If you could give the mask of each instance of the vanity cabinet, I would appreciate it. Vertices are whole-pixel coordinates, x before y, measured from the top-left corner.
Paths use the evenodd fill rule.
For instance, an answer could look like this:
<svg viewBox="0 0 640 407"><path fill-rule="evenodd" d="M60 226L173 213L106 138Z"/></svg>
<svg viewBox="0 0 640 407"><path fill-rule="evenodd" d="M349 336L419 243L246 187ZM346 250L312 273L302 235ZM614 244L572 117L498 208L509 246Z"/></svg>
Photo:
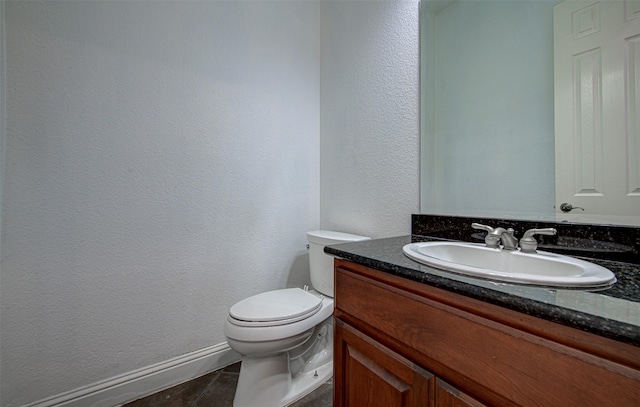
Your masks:
<svg viewBox="0 0 640 407"><path fill-rule="evenodd" d="M407 407L418 406L434 406L437 401L437 406L487 406L442 380L410 360L393 351L342 321L336 320L336 343L340 351L341 369L334 374L336 378L334 388L339 396L333 404L337 406L378 406L382 407L399 406Z"/></svg>
<svg viewBox="0 0 640 407"><path fill-rule="evenodd" d="M640 406L640 347L558 324L340 259L336 259L336 290L334 366L334 406L511 406Z"/></svg>

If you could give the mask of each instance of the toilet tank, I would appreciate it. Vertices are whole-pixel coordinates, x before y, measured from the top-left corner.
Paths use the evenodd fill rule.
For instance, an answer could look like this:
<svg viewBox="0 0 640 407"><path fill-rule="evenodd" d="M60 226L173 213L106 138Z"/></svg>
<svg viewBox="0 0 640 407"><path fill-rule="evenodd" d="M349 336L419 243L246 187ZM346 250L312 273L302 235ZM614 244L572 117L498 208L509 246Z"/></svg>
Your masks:
<svg viewBox="0 0 640 407"><path fill-rule="evenodd" d="M328 245L351 242L370 240L369 237L362 236L332 231L319 230L308 232L307 234L310 250L309 257L311 282L314 289L323 294L332 297L334 296L334 268L333 263L334 257L324 253L324 246Z"/></svg>

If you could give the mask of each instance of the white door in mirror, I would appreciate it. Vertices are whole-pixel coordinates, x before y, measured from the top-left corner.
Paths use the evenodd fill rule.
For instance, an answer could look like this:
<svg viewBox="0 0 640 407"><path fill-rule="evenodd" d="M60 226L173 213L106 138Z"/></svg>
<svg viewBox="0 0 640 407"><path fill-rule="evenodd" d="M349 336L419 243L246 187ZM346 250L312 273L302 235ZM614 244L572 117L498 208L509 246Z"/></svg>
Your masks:
<svg viewBox="0 0 640 407"><path fill-rule="evenodd" d="M562 2L554 7L554 67L555 99L556 211L558 218L575 221L593 221L597 215L620 218L619 223L640 225L640 95L637 88L640 81L640 2L616 0L600 1L571 1ZM562 203L570 203L572 208L584 208L584 211L562 211Z"/></svg>

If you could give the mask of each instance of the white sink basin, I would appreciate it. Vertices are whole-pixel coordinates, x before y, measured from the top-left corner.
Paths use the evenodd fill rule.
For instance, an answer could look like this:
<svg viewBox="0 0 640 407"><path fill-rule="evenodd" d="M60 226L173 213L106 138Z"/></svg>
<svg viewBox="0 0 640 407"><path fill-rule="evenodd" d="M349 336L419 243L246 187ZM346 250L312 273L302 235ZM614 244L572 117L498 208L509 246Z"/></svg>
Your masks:
<svg viewBox="0 0 640 407"><path fill-rule="evenodd" d="M476 277L525 284L560 287L592 288L606 286L616 282L615 275L609 270L596 264L570 257L542 251L533 254L489 248L484 245L460 242L424 242L404 245L403 251L408 257L419 262L433 267Z"/></svg>

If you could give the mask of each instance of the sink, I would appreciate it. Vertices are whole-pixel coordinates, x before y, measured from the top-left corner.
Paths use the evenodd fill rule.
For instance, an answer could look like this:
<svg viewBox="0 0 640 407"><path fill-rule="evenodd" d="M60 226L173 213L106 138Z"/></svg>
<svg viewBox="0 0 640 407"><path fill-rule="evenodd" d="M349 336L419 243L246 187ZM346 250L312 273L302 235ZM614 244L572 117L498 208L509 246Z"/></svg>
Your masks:
<svg viewBox="0 0 640 407"><path fill-rule="evenodd" d="M497 248L489 248L481 244L458 242L423 242L407 244L403 248L404 254L414 260L432 267L481 278L517 283L556 287L591 288L607 286L616 282L616 276L609 270L596 264L571 257L542 251L535 253L523 253L518 250L510 251Z"/></svg>

